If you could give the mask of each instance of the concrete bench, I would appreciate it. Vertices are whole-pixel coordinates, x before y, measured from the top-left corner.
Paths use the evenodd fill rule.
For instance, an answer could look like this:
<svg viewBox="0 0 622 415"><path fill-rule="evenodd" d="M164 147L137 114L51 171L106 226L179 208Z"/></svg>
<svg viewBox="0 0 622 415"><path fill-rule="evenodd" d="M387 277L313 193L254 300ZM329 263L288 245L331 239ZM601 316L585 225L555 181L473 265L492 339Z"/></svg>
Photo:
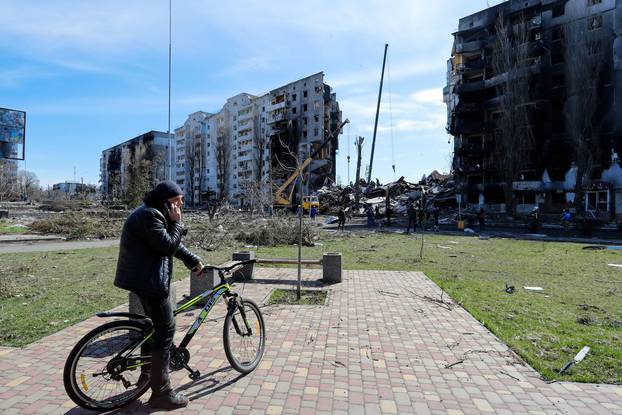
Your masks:
<svg viewBox="0 0 622 415"><path fill-rule="evenodd" d="M306 265L322 265L323 273L323 281L327 283L338 283L342 281L342 257L341 253L324 253L322 259L315 260L311 259L305 259L301 260L301 264ZM282 258L257 258L257 264L297 264L298 260L296 259Z"/></svg>

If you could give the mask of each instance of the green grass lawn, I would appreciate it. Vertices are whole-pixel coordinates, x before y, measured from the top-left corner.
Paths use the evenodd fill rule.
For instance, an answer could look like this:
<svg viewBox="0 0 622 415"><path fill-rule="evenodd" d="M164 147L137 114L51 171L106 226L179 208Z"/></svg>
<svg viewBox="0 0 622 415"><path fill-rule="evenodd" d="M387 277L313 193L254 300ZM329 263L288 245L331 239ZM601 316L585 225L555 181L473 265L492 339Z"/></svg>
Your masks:
<svg viewBox="0 0 622 415"><path fill-rule="evenodd" d="M585 245L497 239L482 240L472 237L426 235L422 261L419 257L421 240L411 236L392 234L356 234L349 236L325 234L322 239L323 246L302 249L304 258L320 258L323 252L333 251L342 252L344 269L418 270L424 272L458 302L546 378L592 382L622 383L622 270L607 266L608 263L622 263L622 252L582 250ZM23 345L105 310L127 301L127 293L112 286L118 248L69 251L64 253L36 253L0 255L0 286L6 294L0 297L0 345ZM564 376L557 376L558 369L585 345L592 347L589 356ZM262 257L296 257L296 247L259 248L258 255ZM230 250L208 253L200 252L206 263L221 263L230 257ZM524 291L523 286L539 286L545 289L543 294ZM187 277L187 271L177 262L175 278ZM505 283L517 287L513 295L504 292Z"/></svg>
<svg viewBox="0 0 622 415"><path fill-rule="evenodd" d="M22 346L90 317L96 313L110 309L128 301L128 292L117 288L113 284L118 253L118 247L85 249L71 251L15 254L0 254L0 346ZM231 257L230 250L209 252L197 251L207 263L220 263ZM188 276L188 271L180 261L175 260L174 279L178 280Z"/></svg>
<svg viewBox="0 0 622 415"><path fill-rule="evenodd" d="M8 222L9 221L4 220L0 220L0 235L21 234L25 233L29 230L27 227L23 226L16 226L16 224Z"/></svg>

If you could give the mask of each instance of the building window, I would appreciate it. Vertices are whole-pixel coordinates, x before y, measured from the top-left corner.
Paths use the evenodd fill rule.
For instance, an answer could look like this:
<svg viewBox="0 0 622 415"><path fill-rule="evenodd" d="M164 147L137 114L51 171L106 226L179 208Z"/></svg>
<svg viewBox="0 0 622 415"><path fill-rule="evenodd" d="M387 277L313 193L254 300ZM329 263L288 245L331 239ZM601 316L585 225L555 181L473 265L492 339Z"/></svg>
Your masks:
<svg viewBox="0 0 622 415"><path fill-rule="evenodd" d="M552 7L552 17L554 18L559 17L564 15L565 11L565 2L560 3L562 4L558 4Z"/></svg>
<svg viewBox="0 0 622 415"><path fill-rule="evenodd" d="M602 0L588 0L588 6L591 6L596 5L602 3Z"/></svg>
<svg viewBox="0 0 622 415"><path fill-rule="evenodd" d="M307 117L304 117L303 120L303 124L306 125L307 125L308 121Z"/></svg>
<svg viewBox="0 0 622 415"><path fill-rule="evenodd" d="M588 191L587 194L586 203L585 207L586 211L593 211L597 210L601 212L609 212L609 190L602 190L600 191Z"/></svg>
<svg viewBox="0 0 622 415"><path fill-rule="evenodd" d="M303 138L307 138L307 131L305 131L307 130L303 131Z"/></svg>
<svg viewBox="0 0 622 415"><path fill-rule="evenodd" d="M296 107L293 107L292 110L292 114L296 114L296 109L297 111Z"/></svg>
<svg viewBox="0 0 622 415"><path fill-rule="evenodd" d="M297 94L293 94L292 97L292 101L296 101L297 97Z"/></svg>
<svg viewBox="0 0 622 415"><path fill-rule="evenodd" d="M319 134L319 130L316 126L316 128L314 128L314 135L316 138Z"/></svg>
<svg viewBox="0 0 622 415"><path fill-rule="evenodd" d="M305 90L303 92L303 97L307 98L306 97L308 96L308 92L309 91Z"/></svg>
<svg viewBox="0 0 622 415"><path fill-rule="evenodd" d="M307 104L303 104L303 112L306 112L307 110Z"/></svg>

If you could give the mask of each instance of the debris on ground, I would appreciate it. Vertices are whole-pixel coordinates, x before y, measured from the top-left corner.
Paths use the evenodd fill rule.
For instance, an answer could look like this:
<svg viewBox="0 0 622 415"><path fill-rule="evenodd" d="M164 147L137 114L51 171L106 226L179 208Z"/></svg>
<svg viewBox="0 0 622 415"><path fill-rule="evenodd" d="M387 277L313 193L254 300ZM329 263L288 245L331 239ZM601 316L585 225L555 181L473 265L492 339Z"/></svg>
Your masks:
<svg viewBox="0 0 622 415"><path fill-rule="evenodd" d="M509 294L510 294L514 293L515 289L515 287L513 286L511 286L506 283L505 284L505 292Z"/></svg>
<svg viewBox="0 0 622 415"><path fill-rule="evenodd" d="M578 363L582 361L590 351L590 347L588 346L584 346L571 361L567 363L560 369L559 374L564 374L569 368Z"/></svg>
<svg viewBox="0 0 622 415"><path fill-rule="evenodd" d="M524 286L524 289L528 291L543 291L543 288L541 287L536 287Z"/></svg>

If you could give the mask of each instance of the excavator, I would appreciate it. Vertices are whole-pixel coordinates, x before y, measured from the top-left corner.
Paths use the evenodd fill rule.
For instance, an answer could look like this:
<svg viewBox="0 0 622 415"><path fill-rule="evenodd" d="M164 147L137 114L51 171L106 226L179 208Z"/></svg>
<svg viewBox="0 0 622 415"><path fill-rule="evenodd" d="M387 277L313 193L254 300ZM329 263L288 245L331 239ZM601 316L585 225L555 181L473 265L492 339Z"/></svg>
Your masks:
<svg viewBox="0 0 622 415"><path fill-rule="evenodd" d="M274 207L279 208L292 207L292 199L295 186L292 186L286 196L285 194L286 189L297 179L299 175L303 173L305 169L327 144L332 140L335 135L339 133L345 124L350 123L349 119L346 119L332 132L329 135L322 143L309 157L304 160L296 170L274 193ZM303 196L302 204L304 210L309 210L312 206L316 206L319 210L319 202L316 196Z"/></svg>

